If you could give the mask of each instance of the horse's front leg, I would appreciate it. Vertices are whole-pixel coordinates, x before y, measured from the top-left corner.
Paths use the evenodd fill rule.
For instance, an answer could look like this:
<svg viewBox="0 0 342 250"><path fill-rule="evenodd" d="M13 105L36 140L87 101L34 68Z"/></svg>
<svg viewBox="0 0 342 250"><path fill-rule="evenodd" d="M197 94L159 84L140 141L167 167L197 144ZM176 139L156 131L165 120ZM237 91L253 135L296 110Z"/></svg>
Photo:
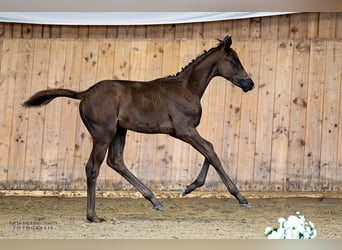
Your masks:
<svg viewBox="0 0 342 250"><path fill-rule="evenodd" d="M210 163L209 162L207 159L205 159L200 172L198 176L193 183L192 183L186 187L183 191L182 195L184 196L190 193L196 189L204 185L207 175Z"/></svg>
<svg viewBox="0 0 342 250"><path fill-rule="evenodd" d="M190 144L204 156L209 163L209 164L213 166L218 174L230 193L238 200L241 205L245 207L249 207L247 200L243 197L236 186L229 177L224 170L220 161L215 152L212 144L200 136L197 130L193 127L180 127L176 132L177 137L186 142Z"/></svg>

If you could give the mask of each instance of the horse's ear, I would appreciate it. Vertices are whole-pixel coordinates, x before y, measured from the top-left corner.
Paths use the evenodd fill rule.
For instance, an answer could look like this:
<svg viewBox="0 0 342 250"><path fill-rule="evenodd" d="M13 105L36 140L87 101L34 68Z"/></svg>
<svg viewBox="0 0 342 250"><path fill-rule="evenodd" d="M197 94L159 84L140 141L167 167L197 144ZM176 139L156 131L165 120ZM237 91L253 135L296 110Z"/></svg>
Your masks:
<svg viewBox="0 0 342 250"><path fill-rule="evenodd" d="M225 51L228 52L232 44L232 40L231 36L227 36L226 38L225 36L224 43L225 47Z"/></svg>

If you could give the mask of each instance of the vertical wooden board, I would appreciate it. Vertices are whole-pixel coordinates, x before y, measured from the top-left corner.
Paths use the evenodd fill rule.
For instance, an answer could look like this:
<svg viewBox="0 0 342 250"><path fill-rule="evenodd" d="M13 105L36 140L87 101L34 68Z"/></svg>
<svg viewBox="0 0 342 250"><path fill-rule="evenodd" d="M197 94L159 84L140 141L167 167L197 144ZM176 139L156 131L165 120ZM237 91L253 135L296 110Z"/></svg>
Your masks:
<svg viewBox="0 0 342 250"><path fill-rule="evenodd" d="M71 39L76 39L78 38L79 30L79 26L73 25L63 25L65 26L61 26L61 38L66 39L66 38Z"/></svg>
<svg viewBox="0 0 342 250"><path fill-rule="evenodd" d="M163 52L163 40L159 39L151 39L153 40L148 40L146 55L145 68L146 66L145 79L148 81L153 80L162 76L162 72Z"/></svg>
<svg viewBox="0 0 342 250"><path fill-rule="evenodd" d="M99 43L98 61L97 66L97 81L106 80L111 80L113 73L115 49L115 43L113 40L109 40L100 40ZM112 182L114 174L113 170L108 167L105 160L101 168L100 174L98 178L98 183L97 185L99 189L110 189L112 186Z"/></svg>
<svg viewBox="0 0 342 250"><path fill-rule="evenodd" d="M203 96L201 100L202 110L202 117L199 126L197 127L198 131L202 137L208 139L208 133L207 133L209 129L208 124L209 117L208 117L210 105L209 106L210 96L210 88L208 87ZM204 160L203 155L196 150L190 146L189 155L189 165L188 176L189 180L193 181L197 177L199 173ZM201 39L196 41L196 56L203 54L205 50L208 51L212 46L212 40L208 39ZM212 172L211 168L209 171Z"/></svg>
<svg viewBox="0 0 342 250"><path fill-rule="evenodd" d="M278 29L278 17L276 16L272 16L274 17L264 17L262 18L261 27L261 38L264 39L277 39L278 35L278 32L276 32Z"/></svg>
<svg viewBox="0 0 342 250"><path fill-rule="evenodd" d="M115 46L114 61L112 78L116 80L129 80L130 76L130 72L131 68L130 64L131 48L131 42L121 39L116 39L115 42Z"/></svg>
<svg viewBox="0 0 342 250"><path fill-rule="evenodd" d="M3 45L3 40L5 39L0 39L0 71L1 73L2 63L1 65L2 59L3 50L2 52Z"/></svg>
<svg viewBox="0 0 342 250"><path fill-rule="evenodd" d="M288 155L289 133L290 103L291 92L292 76L293 45L293 40L278 40L277 60L276 71L275 92L274 109L273 118L272 141L271 164L271 185L270 187L275 189L275 191L284 191L286 180L287 159Z"/></svg>
<svg viewBox="0 0 342 250"><path fill-rule="evenodd" d="M337 39L341 39L342 37L342 12L338 12L337 14L336 12L336 37Z"/></svg>
<svg viewBox="0 0 342 250"><path fill-rule="evenodd" d="M50 32L49 33L49 38L61 38L61 30L62 26L54 25L50 25L49 28Z"/></svg>
<svg viewBox="0 0 342 250"><path fill-rule="evenodd" d="M308 39L312 38L316 38L318 37L319 25L319 13L315 12L317 13L307 13L308 18L307 19L307 37Z"/></svg>
<svg viewBox="0 0 342 250"><path fill-rule="evenodd" d="M335 181L340 184L342 181L342 148L341 150L342 144L342 116L340 113L338 126L339 131L338 144L338 162L336 172L336 177ZM336 42L335 40L336 46L337 47L342 48L342 42L341 40L337 40ZM342 100L340 99L339 106L340 106L340 112L342 111ZM341 99L342 98L342 88L340 88L340 96ZM342 60L342 56L340 56L340 65L342 65ZM342 84L342 78L340 75L340 84ZM342 75L342 66L341 66L339 70L341 70L340 71Z"/></svg>
<svg viewBox="0 0 342 250"><path fill-rule="evenodd" d="M20 40L19 42L17 54L12 56L17 57L15 89L14 94L13 108L12 129L10 143L10 150L8 168L9 166L8 179L11 188L16 189L23 189L27 187L24 182L25 168L25 150L26 146L28 118L27 113L22 105L23 101L29 98L30 90L31 86L34 43L32 40Z"/></svg>
<svg viewBox="0 0 342 250"><path fill-rule="evenodd" d="M83 25L81 26L79 26L78 29L78 38L80 39L84 39L89 38L89 26Z"/></svg>
<svg viewBox="0 0 342 250"><path fill-rule="evenodd" d="M238 20L233 20L233 32L232 36L236 38L247 38L249 37L250 29L249 23L249 19L236 19Z"/></svg>
<svg viewBox="0 0 342 250"><path fill-rule="evenodd" d="M122 26L118 26L118 32L117 36L119 39L130 38L134 38L134 29L129 28L129 26L125 25L120 25Z"/></svg>
<svg viewBox="0 0 342 250"><path fill-rule="evenodd" d="M147 38L147 27L145 26L140 25L136 25L135 27L134 25L134 38L137 39L142 39Z"/></svg>
<svg viewBox="0 0 342 250"><path fill-rule="evenodd" d="M22 27L22 38L25 39L32 39L33 35L33 25L31 24L23 24Z"/></svg>
<svg viewBox="0 0 342 250"><path fill-rule="evenodd" d="M158 149L161 150L161 149L157 147L157 136L149 134L141 134L140 162L140 166L139 177L143 179L147 184L151 185L155 185L156 179L159 176L155 176L157 166L156 165L155 154ZM160 78L162 73L163 51L163 40L152 39L154 40L148 40L145 61L145 79L149 81L149 80L153 80L156 78Z"/></svg>
<svg viewBox="0 0 342 250"><path fill-rule="evenodd" d="M334 12L320 12L319 15L319 38L331 38L329 39L335 38L336 32L336 13Z"/></svg>
<svg viewBox="0 0 342 250"><path fill-rule="evenodd" d="M303 15L303 13L299 13L297 14L292 14L290 17L290 38L297 39L299 39L306 38L307 34L308 23L307 20L307 15Z"/></svg>
<svg viewBox="0 0 342 250"><path fill-rule="evenodd" d="M10 142L11 138L12 128L13 108L16 73L17 57L19 41L17 40L7 40L3 40L1 64L0 75L0 153L0 186L6 186L7 184L8 173L12 170L8 168L10 146Z"/></svg>
<svg viewBox="0 0 342 250"><path fill-rule="evenodd" d="M254 185L253 189L260 191L266 189L270 183L271 165L272 134L272 129L274 98L276 74L277 41L267 39L262 42L261 53L261 63L262 67L260 67L260 80L258 88L258 101L256 141L255 157L254 176Z"/></svg>
<svg viewBox="0 0 342 250"><path fill-rule="evenodd" d="M186 23L184 24L177 24L175 28L175 35L174 33L175 38L178 38L182 39L187 38L185 39L190 39L192 38L193 30L193 24L191 23Z"/></svg>
<svg viewBox="0 0 342 250"><path fill-rule="evenodd" d="M333 186L337 184L336 179L336 174L338 162L338 151L339 121L340 111L338 103L340 102L341 66L342 50L341 43L333 41L327 41L324 82L325 82L324 89L323 119L322 130L321 156L320 179L319 184L322 189L328 190L332 190Z"/></svg>
<svg viewBox="0 0 342 250"><path fill-rule="evenodd" d="M173 149L172 170L172 182L176 184L175 188L179 188L181 186L188 184L189 180L188 181L189 161L189 155L190 145L187 144L179 140L175 140L173 143ZM179 62L179 66L183 66L186 67L192 59L196 58L196 45L193 40L180 40Z"/></svg>
<svg viewBox="0 0 342 250"><path fill-rule="evenodd" d="M179 60L180 56L179 51L180 53L180 40L164 40L163 57L162 66L162 75L165 76L169 76L176 75L176 73L180 71L180 67L185 65L179 65Z"/></svg>
<svg viewBox="0 0 342 250"><path fill-rule="evenodd" d="M308 80L309 74L310 47L311 45L310 40L296 40L294 45L293 62L292 71L291 104L289 135L288 160L286 175L286 190L295 191L303 190L302 176L304 169L305 137L306 117L308 86L310 84Z"/></svg>
<svg viewBox="0 0 342 250"><path fill-rule="evenodd" d="M130 50L129 77L130 80L145 81L146 68L147 44L147 40L135 40L129 43L131 46ZM143 181L145 181L140 178L145 170L140 163L140 159L145 156L140 154L141 147L144 147L141 135L140 133L132 132L129 131L127 134L126 153L126 158L127 166L130 170L134 174ZM129 188L133 187L125 181L123 182L123 186L125 189L127 185Z"/></svg>
<svg viewBox="0 0 342 250"><path fill-rule="evenodd" d="M43 36L43 25L33 25L32 38L35 39L41 39Z"/></svg>
<svg viewBox="0 0 342 250"><path fill-rule="evenodd" d="M14 39L18 39L22 38L22 25L24 24L18 23L13 23L13 29L12 38Z"/></svg>
<svg viewBox="0 0 342 250"><path fill-rule="evenodd" d="M107 33L106 38L113 39L117 38L118 34L118 26L107 26Z"/></svg>
<svg viewBox="0 0 342 250"><path fill-rule="evenodd" d="M4 37L4 38L8 38L9 39L13 38L13 24L9 23L7 24L5 24Z"/></svg>
<svg viewBox="0 0 342 250"><path fill-rule="evenodd" d="M171 184L171 170L173 155L173 143L174 139L168 136L164 135L158 135L157 140L155 158L155 163L154 163L156 167L154 172L155 180L160 186L161 189L167 189ZM175 40L164 40L163 47L163 56L161 64L162 66L162 70L161 75L166 76L172 75L176 73L179 68L178 64L179 60L179 51L180 45L179 41Z"/></svg>
<svg viewBox="0 0 342 250"><path fill-rule="evenodd" d="M203 38L204 29L203 24L204 23L193 23L193 27L192 28L193 30L192 35L194 39Z"/></svg>
<svg viewBox="0 0 342 250"><path fill-rule="evenodd" d="M5 24L4 23L0 23L0 39L3 39L5 35Z"/></svg>
<svg viewBox="0 0 342 250"><path fill-rule="evenodd" d="M9 166L5 165L2 163L0 166L0 188L5 189L7 185L8 167ZM3 67L2 63L3 47L3 41L5 37L5 33L6 25L4 24L1 25L0 46L0 73L2 72L1 69ZM2 85L4 85L2 78L2 74L1 73L0 84L0 91L1 89L0 95L1 99L0 100L1 105L3 108L4 110L4 103L1 102L2 97L1 93L3 90L4 89ZM2 138L5 131L0 123L0 139ZM0 150L2 147L3 143L2 139L1 139L0 140ZM3 155L2 157L0 153L0 163L3 161ZM1 122L3 122L1 119L0 122Z"/></svg>
<svg viewBox="0 0 342 250"><path fill-rule="evenodd" d="M223 24L220 22L208 22L202 24L203 26L203 38L206 39L223 39L225 35L223 31Z"/></svg>
<svg viewBox="0 0 342 250"><path fill-rule="evenodd" d="M45 111L46 107L42 107L40 108L32 108L27 110L29 119L28 123L25 158L25 165L24 182L27 188L38 188L40 185L40 174L42 159L43 138L44 134ZM39 91L47 88L48 78L48 72L50 56L50 40L35 40L34 55L32 70L31 90L29 94L32 95Z"/></svg>
<svg viewBox="0 0 342 250"><path fill-rule="evenodd" d="M240 139L239 143L237 179L240 190L250 190L253 182L254 170L254 159L255 155L256 133L257 115L258 93L258 88L260 80L259 72L261 56L261 40L258 39L245 40L245 57L240 59L245 69L250 75L255 84L255 88L249 92L242 94L241 107Z"/></svg>
<svg viewBox="0 0 342 250"><path fill-rule="evenodd" d="M43 142L42 159L40 180L43 188L52 189L56 188L58 161L58 152L60 136L61 111L61 99L53 101L47 105L46 109L44 131ZM51 47L48 78L48 88L56 88L63 87L64 83L65 64L66 46L64 42L57 40L51 42Z"/></svg>
<svg viewBox="0 0 342 250"><path fill-rule="evenodd" d="M292 18L292 15L282 15L277 17L278 21L278 39L287 39L290 37L291 31L290 23ZM275 29L274 32L276 31Z"/></svg>
<svg viewBox="0 0 342 250"><path fill-rule="evenodd" d="M222 24L222 29L223 35L232 35L233 31L233 20L226 20L228 21L223 21Z"/></svg>
<svg viewBox="0 0 342 250"><path fill-rule="evenodd" d="M261 34L261 19L263 18L259 17L255 17L257 18L252 18L250 21L250 32L249 37L252 38L260 38Z"/></svg>
<svg viewBox="0 0 342 250"><path fill-rule="evenodd" d="M97 25L93 26L89 26L89 38L96 39L102 39L106 38L106 33L107 31L106 26L100 26Z"/></svg>
<svg viewBox="0 0 342 250"><path fill-rule="evenodd" d="M166 25L164 25L164 38L174 39L175 37L175 35L176 25L170 24Z"/></svg>
<svg viewBox="0 0 342 250"><path fill-rule="evenodd" d="M305 159L304 164L305 168L303 177L304 181L304 189L308 191L314 190L318 187L321 164L322 122L323 97L324 93L324 80L325 65L326 41L316 39L318 40L312 40L311 45L309 76L308 101L307 104L306 132L305 141Z"/></svg>
<svg viewBox="0 0 342 250"><path fill-rule="evenodd" d="M43 39L47 39L51 38L51 34L50 36L51 30L51 26L49 25L45 25L43 26L42 37Z"/></svg>
<svg viewBox="0 0 342 250"><path fill-rule="evenodd" d="M70 189L73 181L73 172L78 171L79 167L74 164L76 131L79 101L66 98L62 98L61 117L60 130L59 134L58 155L57 184L60 189ZM82 41L70 40L64 42L66 49L65 72L63 82L63 87L68 89L77 90L79 89L79 83L81 67L80 60L82 56Z"/></svg>
<svg viewBox="0 0 342 250"><path fill-rule="evenodd" d="M148 40L142 39L138 39L138 40L131 42L131 54L130 52L131 58L131 64L130 69L131 67L130 74L130 80L137 81L142 81L146 80L146 64L147 48Z"/></svg>
<svg viewBox="0 0 342 250"><path fill-rule="evenodd" d="M74 162L75 168L73 174L73 182L72 184L74 189L86 189L86 182L85 167L90 155L92 147L92 139L88 131L81 120L80 116L78 116L77 121L77 127L75 149L75 157ZM93 39L83 40L83 47L82 54L81 58L79 62L81 65L81 73L79 83L79 89L83 90L87 89L95 83L97 79L96 75L97 71L98 53L98 41Z"/></svg>
<svg viewBox="0 0 342 250"><path fill-rule="evenodd" d="M146 37L148 38L163 38L164 36L164 25L149 25L147 26L146 27ZM135 38L137 38L136 35L138 34L134 33ZM144 38L146 38L145 37L141 37Z"/></svg>

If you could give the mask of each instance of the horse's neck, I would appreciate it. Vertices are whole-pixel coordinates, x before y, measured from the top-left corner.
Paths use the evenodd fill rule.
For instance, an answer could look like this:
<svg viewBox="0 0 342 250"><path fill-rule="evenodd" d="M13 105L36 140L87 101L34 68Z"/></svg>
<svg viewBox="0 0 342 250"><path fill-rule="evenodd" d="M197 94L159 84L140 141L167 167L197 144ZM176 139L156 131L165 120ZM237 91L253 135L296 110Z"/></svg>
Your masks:
<svg viewBox="0 0 342 250"><path fill-rule="evenodd" d="M202 59L198 61L193 62L191 66L190 66L180 74L180 76L185 84L187 89L195 95L199 97L200 98L202 97L210 81L215 75L215 60L213 60L213 56L207 55Z"/></svg>

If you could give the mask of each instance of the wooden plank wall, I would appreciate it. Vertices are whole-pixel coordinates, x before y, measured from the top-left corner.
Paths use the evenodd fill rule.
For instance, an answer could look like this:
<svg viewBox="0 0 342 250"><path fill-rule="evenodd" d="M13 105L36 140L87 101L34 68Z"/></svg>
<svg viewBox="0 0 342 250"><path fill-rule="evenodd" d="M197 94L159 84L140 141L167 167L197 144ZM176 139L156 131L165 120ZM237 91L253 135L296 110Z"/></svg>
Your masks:
<svg viewBox="0 0 342 250"><path fill-rule="evenodd" d="M340 129L342 122L341 110L342 36L340 13L305 13L290 15L200 24L130 27L79 27L44 26L17 24L0 24L0 127L0 189L85 189L84 167L91 149L91 138L78 116L78 101L64 99L56 100L44 108L24 109L20 104L32 94L40 89L62 87L83 90L101 79L132 79L147 80L175 73L198 55L216 45L215 38L228 34L233 34L233 46L257 85L253 91L246 94L223 79L213 79L202 100L204 114L198 131L212 142L228 173L243 191L285 191L340 190L342 181L342 134ZM125 153L126 164L137 176L154 189L177 190L190 183L198 174L204 158L186 144L163 135L144 135L130 132L127 137L127 145ZM130 189L130 185L117 174L103 165L99 179L98 188L103 190ZM223 186L214 171L210 169L204 189L224 190Z"/></svg>
<svg viewBox="0 0 342 250"><path fill-rule="evenodd" d="M213 39L222 38L223 34L230 34L237 38L277 38L281 39L296 38L342 38L342 12L336 13L321 12L323 13L299 13L288 15L275 16L223 21L203 23L198 23L167 25L154 25L146 26L142 25L136 26L67 26L45 25L38 25L14 23L0 23L0 38L23 38L28 39L69 38L76 39L99 38L121 38L137 39L148 38L165 38L169 39L182 38L190 39L195 38Z"/></svg>

